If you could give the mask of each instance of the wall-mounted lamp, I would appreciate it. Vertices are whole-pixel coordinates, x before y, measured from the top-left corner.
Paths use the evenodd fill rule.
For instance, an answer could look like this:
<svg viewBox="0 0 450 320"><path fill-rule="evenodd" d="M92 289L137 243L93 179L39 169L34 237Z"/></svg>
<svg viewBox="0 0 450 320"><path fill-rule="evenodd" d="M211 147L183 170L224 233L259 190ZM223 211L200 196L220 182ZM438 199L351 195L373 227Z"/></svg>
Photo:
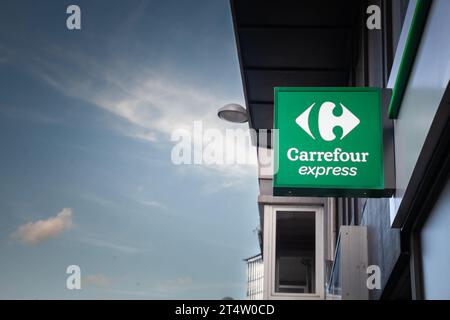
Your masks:
<svg viewBox="0 0 450 320"><path fill-rule="evenodd" d="M238 104L231 103L226 105L222 107L218 110L218 116L219 118L230 122L237 123L244 123L248 121L248 115L246 109L242 106Z"/></svg>

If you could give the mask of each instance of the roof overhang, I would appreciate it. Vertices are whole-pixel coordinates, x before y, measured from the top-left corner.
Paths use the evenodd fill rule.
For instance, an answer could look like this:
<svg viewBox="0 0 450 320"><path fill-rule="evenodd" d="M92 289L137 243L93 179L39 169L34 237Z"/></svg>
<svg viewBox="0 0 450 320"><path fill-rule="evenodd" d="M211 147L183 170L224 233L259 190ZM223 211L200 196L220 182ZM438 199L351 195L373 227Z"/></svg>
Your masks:
<svg viewBox="0 0 450 320"><path fill-rule="evenodd" d="M242 78L250 128L257 130L273 128L273 88L278 86L289 87L331 87L348 86L351 78L352 65L354 64L359 29L355 27L359 24L362 1L352 0L339 1L333 0L299 0L295 1L277 0L264 1L256 0L231 0L231 7ZM252 142L259 147L271 147L270 143L266 144L256 138Z"/></svg>

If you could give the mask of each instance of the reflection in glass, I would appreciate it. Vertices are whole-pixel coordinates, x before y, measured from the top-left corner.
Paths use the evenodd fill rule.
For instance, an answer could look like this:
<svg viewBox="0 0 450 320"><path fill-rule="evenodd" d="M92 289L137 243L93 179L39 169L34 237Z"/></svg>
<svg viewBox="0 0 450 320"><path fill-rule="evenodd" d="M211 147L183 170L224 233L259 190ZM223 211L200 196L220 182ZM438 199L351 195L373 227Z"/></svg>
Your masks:
<svg viewBox="0 0 450 320"><path fill-rule="evenodd" d="M276 251L275 274L275 291L282 293L315 293L315 216L313 212L298 212L278 211L276 215Z"/></svg>

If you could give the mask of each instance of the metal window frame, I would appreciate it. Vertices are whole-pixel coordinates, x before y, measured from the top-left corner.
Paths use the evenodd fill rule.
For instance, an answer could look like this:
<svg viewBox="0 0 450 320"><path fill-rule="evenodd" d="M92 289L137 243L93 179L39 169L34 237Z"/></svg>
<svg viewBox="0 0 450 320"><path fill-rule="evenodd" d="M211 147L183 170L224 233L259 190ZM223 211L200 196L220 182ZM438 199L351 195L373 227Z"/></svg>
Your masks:
<svg viewBox="0 0 450 320"><path fill-rule="evenodd" d="M264 290L264 299L297 300L319 300L325 298L325 235L324 206L300 206L278 205L266 205L264 209ZM294 212L301 212L310 213L315 215L315 277L315 293L285 293L275 292L276 236L276 213L285 211Z"/></svg>

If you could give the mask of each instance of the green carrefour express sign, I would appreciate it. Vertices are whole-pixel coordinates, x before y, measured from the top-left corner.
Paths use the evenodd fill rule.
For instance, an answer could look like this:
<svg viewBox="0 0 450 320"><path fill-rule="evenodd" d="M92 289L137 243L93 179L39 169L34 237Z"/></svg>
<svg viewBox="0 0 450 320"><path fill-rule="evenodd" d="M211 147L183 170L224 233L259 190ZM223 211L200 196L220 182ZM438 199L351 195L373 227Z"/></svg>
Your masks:
<svg viewBox="0 0 450 320"><path fill-rule="evenodd" d="M279 130L274 142L275 160L274 195L327 195L331 196L348 195L369 195L371 190L382 190L384 186L383 147L383 136L380 106L381 102L380 89L372 88L275 88L274 128Z"/></svg>

